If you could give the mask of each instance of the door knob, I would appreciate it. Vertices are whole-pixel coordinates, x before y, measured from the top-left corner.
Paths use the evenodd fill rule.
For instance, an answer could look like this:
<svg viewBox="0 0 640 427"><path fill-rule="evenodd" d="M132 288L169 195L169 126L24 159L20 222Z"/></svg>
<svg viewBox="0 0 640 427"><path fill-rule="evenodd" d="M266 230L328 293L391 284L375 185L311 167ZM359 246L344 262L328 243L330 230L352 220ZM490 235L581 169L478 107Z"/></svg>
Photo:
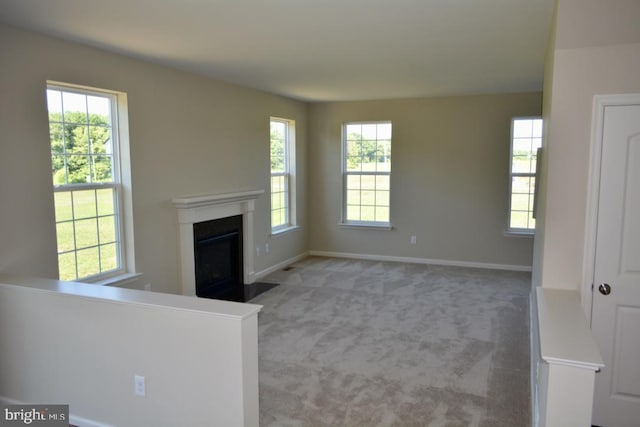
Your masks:
<svg viewBox="0 0 640 427"><path fill-rule="evenodd" d="M611 287L610 285L606 283L603 283L599 285L598 289L601 294L605 295L609 295L611 292Z"/></svg>

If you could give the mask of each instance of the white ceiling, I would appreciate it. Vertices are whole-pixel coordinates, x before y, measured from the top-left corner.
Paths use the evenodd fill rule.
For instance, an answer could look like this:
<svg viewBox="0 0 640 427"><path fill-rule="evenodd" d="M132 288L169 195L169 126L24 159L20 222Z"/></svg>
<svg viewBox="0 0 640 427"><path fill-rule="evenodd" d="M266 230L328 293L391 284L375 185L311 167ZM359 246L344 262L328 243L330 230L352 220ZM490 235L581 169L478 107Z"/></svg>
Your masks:
<svg viewBox="0 0 640 427"><path fill-rule="evenodd" d="M512 92L541 90L544 57L554 0L0 0L0 22L164 64L231 82L306 101L333 101Z"/></svg>

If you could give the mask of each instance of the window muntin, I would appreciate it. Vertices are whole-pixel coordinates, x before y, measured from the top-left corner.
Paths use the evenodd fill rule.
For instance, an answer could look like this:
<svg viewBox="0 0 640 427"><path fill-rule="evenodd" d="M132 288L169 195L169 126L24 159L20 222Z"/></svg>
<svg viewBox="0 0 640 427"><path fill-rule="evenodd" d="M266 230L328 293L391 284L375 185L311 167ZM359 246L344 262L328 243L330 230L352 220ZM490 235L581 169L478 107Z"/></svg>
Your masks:
<svg viewBox="0 0 640 427"><path fill-rule="evenodd" d="M514 118L512 121L510 167L510 187L508 231L517 232L532 233L535 228L535 220L533 213L538 149L542 146L542 119L538 117L525 117L523 118Z"/></svg>
<svg viewBox="0 0 640 427"><path fill-rule="evenodd" d="M284 230L294 226L295 222L293 195L293 166L295 126L294 121L275 118L270 118L270 170L271 176L270 181L271 199L270 197L271 226L272 232L276 232Z"/></svg>
<svg viewBox="0 0 640 427"><path fill-rule="evenodd" d="M358 225L389 227L390 223L390 187L392 122L366 122L364 123L347 123L343 125L343 204L343 224Z"/></svg>
<svg viewBox="0 0 640 427"><path fill-rule="evenodd" d="M98 279L124 271L123 258L121 208L121 187L119 169L117 120L117 96L113 93L49 84L47 88L47 101L49 116L50 135L59 273L60 280L87 280Z"/></svg>

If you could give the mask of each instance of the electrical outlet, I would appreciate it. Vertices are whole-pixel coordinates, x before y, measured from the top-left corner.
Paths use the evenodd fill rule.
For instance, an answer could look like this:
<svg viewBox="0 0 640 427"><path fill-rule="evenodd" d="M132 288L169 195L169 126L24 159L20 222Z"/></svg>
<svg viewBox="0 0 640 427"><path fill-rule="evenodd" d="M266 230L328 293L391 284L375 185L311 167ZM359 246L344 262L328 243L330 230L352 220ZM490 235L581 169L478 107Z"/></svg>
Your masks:
<svg viewBox="0 0 640 427"><path fill-rule="evenodd" d="M147 396L146 395L146 386L145 377L140 375L134 375L134 389L135 395L143 397Z"/></svg>
<svg viewBox="0 0 640 427"><path fill-rule="evenodd" d="M269 253L270 249L269 243L266 243L265 246L265 253Z"/></svg>
<svg viewBox="0 0 640 427"><path fill-rule="evenodd" d="M151 285L152 284L148 283L144 285L144 290L147 291L151 291Z"/></svg>
<svg viewBox="0 0 640 427"><path fill-rule="evenodd" d="M410 237L410 243L412 244L416 244L417 242L417 237L414 235Z"/></svg>
<svg viewBox="0 0 640 427"><path fill-rule="evenodd" d="M259 257L261 252L260 249L260 247L256 247L256 256L258 256Z"/></svg>

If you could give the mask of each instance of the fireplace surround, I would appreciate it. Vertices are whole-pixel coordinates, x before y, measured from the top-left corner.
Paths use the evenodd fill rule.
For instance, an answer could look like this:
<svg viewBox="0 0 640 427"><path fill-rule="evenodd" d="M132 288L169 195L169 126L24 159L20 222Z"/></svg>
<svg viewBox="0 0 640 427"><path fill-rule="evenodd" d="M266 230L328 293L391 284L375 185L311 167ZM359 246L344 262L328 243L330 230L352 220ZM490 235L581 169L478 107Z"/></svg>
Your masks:
<svg viewBox="0 0 640 427"><path fill-rule="evenodd" d="M196 295L194 224L241 215L242 219L242 278L245 285L251 285L255 280L254 261L253 257L254 235L253 215L255 208L255 200L264 193L264 189L234 193L217 193L186 196L173 198L172 202L177 211L179 230L180 287L183 295Z"/></svg>

